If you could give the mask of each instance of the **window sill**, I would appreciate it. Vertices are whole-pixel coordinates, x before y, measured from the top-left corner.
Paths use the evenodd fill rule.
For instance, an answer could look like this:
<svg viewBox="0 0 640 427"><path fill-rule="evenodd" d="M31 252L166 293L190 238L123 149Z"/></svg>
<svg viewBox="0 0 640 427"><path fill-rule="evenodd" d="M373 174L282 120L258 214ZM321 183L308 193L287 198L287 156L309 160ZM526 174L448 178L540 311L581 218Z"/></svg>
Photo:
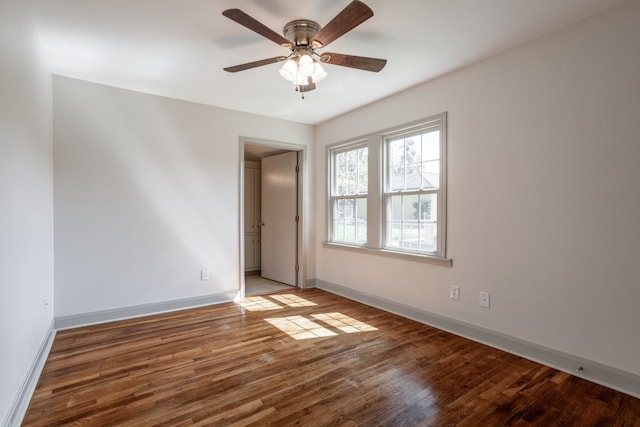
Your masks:
<svg viewBox="0 0 640 427"><path fill-rule="evenodd" d="M452 259L420 254L383 249L371 248L364 246L350 245L325 241L322 244L324 248L336 249L381 256L391 258L417 262L420 262L448 267L452 267Z"/></svg>

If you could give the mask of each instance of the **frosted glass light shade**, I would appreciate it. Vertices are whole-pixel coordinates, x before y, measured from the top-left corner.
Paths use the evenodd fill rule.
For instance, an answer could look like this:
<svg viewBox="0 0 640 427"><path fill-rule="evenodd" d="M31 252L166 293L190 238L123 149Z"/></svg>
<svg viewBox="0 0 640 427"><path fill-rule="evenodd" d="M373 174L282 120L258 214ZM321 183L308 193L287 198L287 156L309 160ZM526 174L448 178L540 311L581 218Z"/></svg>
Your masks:
<svg viewBox="0 0 640 427"><path fill-rule="evenodd" d="M298 71L298 66L296 62L292 59L287 59L279 71L280 75L288 81L295 82Z"/></svg>
<svg viewBox="0 0 640 427"><path fill-rule="evenodd" d="M310 76L314 73L315 69L315 63L309 54L304 54L299 57L298 65L299 65L298 72L305 76Z"/></svg>
<svg viewBox="0 0 640 427"><path fill-rule="evenodd" d="M315 68L313 74L311 75L313 83L317 83L327 77L328 74L326 72L319 62L315 62Z"/></svg>
<svg viewBox="0 0 640 427"><path fill-rule="evenodd" d="M322 80L328 76L326 72L320 63L313 59L310 55L305 53L301 55L295 56L295 55L285 61L279 71L281 76L288 81L297 86L305 86L314 83L314 84Z"/></svg>

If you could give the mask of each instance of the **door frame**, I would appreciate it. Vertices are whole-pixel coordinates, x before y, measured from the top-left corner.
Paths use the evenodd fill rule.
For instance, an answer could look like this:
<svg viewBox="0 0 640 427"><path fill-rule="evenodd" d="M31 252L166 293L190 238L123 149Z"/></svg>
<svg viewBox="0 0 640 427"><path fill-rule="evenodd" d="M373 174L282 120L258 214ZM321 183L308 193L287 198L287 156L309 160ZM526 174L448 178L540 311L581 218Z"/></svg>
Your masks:
<svg viewBox="0 0 640 427"><path fill-rule="evenodd" d="M239 165L239 237L239 291L238 298L245 299L245 265L244 258L245 254L244 233L244 207L245 162L244 158L245 144L263 146L299 152L298 162L300 169L298 177L298 210L300 217L298 225L298 243L297 241L299 269L297 276L298 287L302 289L306 287L306 277L308 246L308 229L309 225L307 219L310 212L306 195L309 194L309 183L307 146L298 144L241 136L239 143L240 160Z"/></svg>

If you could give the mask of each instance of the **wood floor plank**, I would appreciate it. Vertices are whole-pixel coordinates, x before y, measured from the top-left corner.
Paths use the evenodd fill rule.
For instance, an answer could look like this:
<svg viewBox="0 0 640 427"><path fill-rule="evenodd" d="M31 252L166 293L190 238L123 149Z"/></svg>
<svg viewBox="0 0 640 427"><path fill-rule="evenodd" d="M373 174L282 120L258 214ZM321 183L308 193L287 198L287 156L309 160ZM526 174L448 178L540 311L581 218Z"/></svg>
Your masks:
<svg viewBox="0 0 640 427"><path fill-rule="evenodd" d="M23 426L237 426L294 425L481 426L504 425L539 426L640 426L640 400L536 363L451 334L317 289L292 290L251 298L242 304L229 303L58 332L24 420Z"/></svg>

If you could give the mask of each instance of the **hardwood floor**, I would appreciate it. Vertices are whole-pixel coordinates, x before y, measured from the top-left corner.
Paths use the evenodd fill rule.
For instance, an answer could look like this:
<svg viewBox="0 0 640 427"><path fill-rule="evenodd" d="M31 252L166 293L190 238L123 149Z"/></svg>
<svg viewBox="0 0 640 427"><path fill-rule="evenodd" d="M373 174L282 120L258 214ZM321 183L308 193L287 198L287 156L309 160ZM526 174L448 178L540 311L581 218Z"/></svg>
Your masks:
<svg viewBox="0 0 640 427"><path fill-rule="evenodd" d="M242 305L231 303L58 332L23 424L27 426L87 425L92 426L151 426L278 425L403 426L407 425L528 426L640 426L640 400L521 358L317 289L295 290L251 297Z"/></svg>

